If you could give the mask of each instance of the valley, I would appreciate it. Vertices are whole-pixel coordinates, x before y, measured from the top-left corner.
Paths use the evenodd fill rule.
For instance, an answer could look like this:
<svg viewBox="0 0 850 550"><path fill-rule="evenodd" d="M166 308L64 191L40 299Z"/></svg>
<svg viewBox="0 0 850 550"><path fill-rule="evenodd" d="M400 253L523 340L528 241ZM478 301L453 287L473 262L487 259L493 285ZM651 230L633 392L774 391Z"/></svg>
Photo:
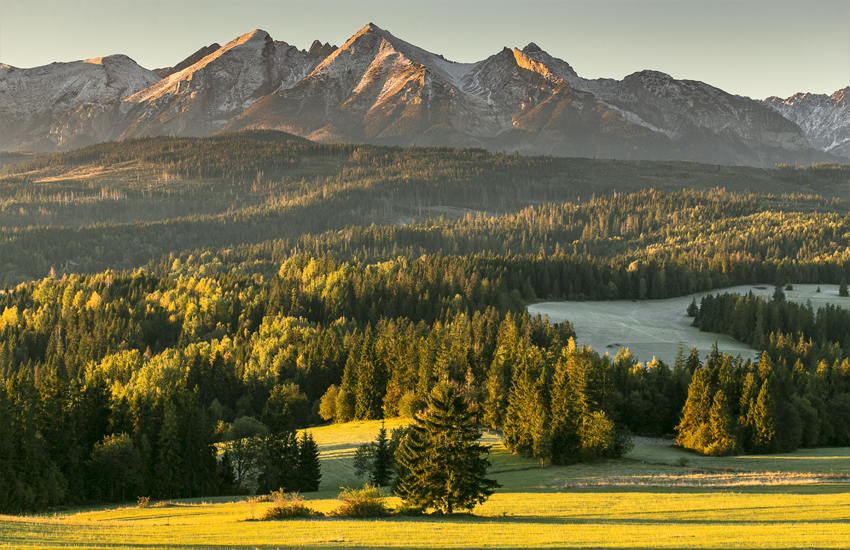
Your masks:
<svg viewBox="0 0 850 550"><path fill-rule="evenodd" d="M843 296L850 270L850 216L844 195L848 166L831 164L766 169L677 162L529 157L470 149L315 143L282 131L253 130L202 138L155 137L105 143L61 153L3 156L0 242L0 513L0 534L0 539L23 547L162 547L194 541L207 545L478 547L484 537L494 547L588 546L627 547L644 540L661 547L729 546L745 532L753 547L786 548L813 540L826 549L839 545L833 529L846 526L846 461L850 407L850 311ZM304 492L307 505L325 514L337 509L339 488L361 486L352 462L358 446L372 440L382 417L390 429L408 425L444 387L456 388L492 450L490 473L503 486L468 513L372 519L318 519L257 522L271 497L251 502L245 494L301 490L301 444L287 443L309 430L318 445L322 477L318 492ZM684 315L693 299L727 290L756 291L759 296L702 300L695 314L713 333L696 332ZM787 288L784 299L773 299L773 284ZM132 506L135 497L150 498L150 507Z"/></svg>
<svg viewBox="0 0 850 550"><path fill-rule="evenodd" d="M716 342L720 351L734 356L739 354L745 359L756 360L761 352L726 335L702 332L692 325L694 319L685 313L692 299L698 302L707 294L736 293L742 295L752 292L756 296L770 297L774 290L774 285L758 284L725 288L674 298L646 301L566 302L543 302L530 305L527 309L531 315L546 315L551 323L569 321L575 327L577 345L587 345L601 353L608 353L613 357L624 347L641 362L646 363L657 357L669 366L675 364L680 342L686 355L693 346L705 357ZM839 296L837 285L796 285L793 290L785 291L788 301L802 304L811 303L815 310L826 304L849 308L850 300Z"/></svg>
<svg viewBox="0 0 850 550"><path fill-rule="evenodd" d="M319 548L704 548L846 548L850 529L850 108L847 104L847 0L777 1L766 10L763 2L522 1L349 2L29 0L2 3L0 82L0 549Z"/></svg>

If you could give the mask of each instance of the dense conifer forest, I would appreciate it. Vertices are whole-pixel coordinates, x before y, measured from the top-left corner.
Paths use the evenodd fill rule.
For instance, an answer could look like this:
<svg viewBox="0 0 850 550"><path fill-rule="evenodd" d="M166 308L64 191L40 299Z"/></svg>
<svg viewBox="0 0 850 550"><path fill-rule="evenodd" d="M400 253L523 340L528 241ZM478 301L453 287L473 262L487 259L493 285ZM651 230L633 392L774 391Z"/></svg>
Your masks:
<svg viewBox="0 0 850 550"><path fill-rule="evenodd" d="M501 431L515 452L558 464L620 456L629 447L629 434L676 435L680 445L714 455L850 443L850 322L847 308L813 308L747 296L708 297L692 311L701 329L724 332L765 352L757 364L720 354L683 350L674 365L638 363L628 352L605 356L576 342L572 325L529 316L524 306L535 299L569 300L658 299L734 285L770 282L838 284L850 273L850 213L835 192L849 178L846 166L780 167L771 171L675 163L623 162L488 155L484 151L315 144L276 133L251 133L217 138L132 140L6 164L2 173L0 343L0 511L17 512L68 504L124 500L141 496L167 498L275 490L309 490L318 484L314 443L294 431L319 422L415 415L437 383L448 380L461 389L476 423Z"/></svg>

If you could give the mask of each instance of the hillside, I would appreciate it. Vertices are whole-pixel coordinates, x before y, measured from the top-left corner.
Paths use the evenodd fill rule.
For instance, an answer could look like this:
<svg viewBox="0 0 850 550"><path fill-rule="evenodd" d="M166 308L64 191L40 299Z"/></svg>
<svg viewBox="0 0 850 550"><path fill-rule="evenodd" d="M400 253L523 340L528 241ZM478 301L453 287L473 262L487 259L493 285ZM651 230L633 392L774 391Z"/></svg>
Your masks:
<svg viewBox="0 0 850 550"><path fill-rule="evenodd" d="M508 214L529 206L586 201L592 198L652 188L661 191L724 189L729 192L843 198L847 168L829 165L807 169L723 167L681 162L623 161L494 155L481 150L416 147L405 149L367 145L318 144L281 132L242 132L208 138L150 138L102 144L32 160L26 155L4 155L0 181L2 220L0 246L7 258L0 281L11 283L46 275L51 267L60 272L89 272L110 268L135 268L161 256L204 247L226 247L372 224L405 225L443 216L450 219L470 213ZM846 207L827 201L832 209L843 211Z"/></svg>

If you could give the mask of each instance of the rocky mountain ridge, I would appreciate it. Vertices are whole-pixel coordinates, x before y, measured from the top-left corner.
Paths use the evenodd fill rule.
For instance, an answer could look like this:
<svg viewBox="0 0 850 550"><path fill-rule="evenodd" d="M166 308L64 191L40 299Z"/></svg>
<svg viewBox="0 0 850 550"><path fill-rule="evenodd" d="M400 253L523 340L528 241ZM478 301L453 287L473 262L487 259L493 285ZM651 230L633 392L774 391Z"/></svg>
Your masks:
<svg viewBox="0 0 850 550"><path fill-rule="evenodd" d="M24 70L0 65L0 149L39 150L67 149L106 140L155 135L200 136L249 128L278 129L319 141L359 141L407 146L411 144L485 147L490 150L536 154L634 159L681 159L712 163L769 166L779 162L818 162L835 160L835 155L849 156L850 127L844 89L831 97L800 94L784 101L773 97L763 102L729 94L702 82L679 80L655 71L640 71L621 80L581 78L567 62L553 57L533 43L521 49L505 49L477 63L456 63L404 41L370 23L338 48L315 41L308 50L300 50L257 29L220 47L216 44L201 49L174 67L148 72L124 55Z"/></svg>
<svg viewBox="0 0 850 550"><path fill-rule="evenodd" d="M822 94L799 93L785 99L770 97L764 101L784 116L799 125L806 134L813 147L844 157L850 157L850 106L848 106L848 96L850 96L850 86L829 95Z"/></svg>

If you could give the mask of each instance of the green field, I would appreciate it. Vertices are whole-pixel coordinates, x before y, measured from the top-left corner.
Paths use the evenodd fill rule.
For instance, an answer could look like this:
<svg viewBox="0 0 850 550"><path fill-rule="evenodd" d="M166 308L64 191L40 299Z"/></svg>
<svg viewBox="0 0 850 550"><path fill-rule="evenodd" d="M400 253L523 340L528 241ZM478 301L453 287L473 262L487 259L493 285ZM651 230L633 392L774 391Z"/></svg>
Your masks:
<svg viewBox="0 0 850 550"><path fill-rule="evenodd" d="M254 521L270 504L249 502L246 498L182 501L153 504L144 510L132 505L73 510L23 517L0 516L0 548L250 548L273 547L312 548L600 548L845 548L850 534L850 448L820 449L763 457L704 458L673 447L668 440L637 438L635 448L625 460L564 467L543 467L537 462L508 454L495 434L486 434L484 440L493 445L491 474L504 486L472 514L360 520L325 518L310 520ZM375 438L379 422L362 422L316 428L312 432L322 451L323 480L320 492L306 495L309 506L326 513L334 510L339 487L357 483L350 464L356 444ZM387 422L390 429L402 421Z"/></svg>
<svg viewBox="0 0 850 550"><path fill-rule="evenodd" d="M745 359L756 359L760 352L725 335L701 331L691 325L693 319L686 315L686 309L693 298L698 302L707 294L737 293L743 295L751 292L769 299L775 288L771 284L737 286L670 299L637 301L623 300L600 302L549 302L533 304L527 308L531 314L547 315L551 322L570 321L575 328L577 344L589 346L601 354L607 352L613 357L622 348L626 348L642 363L657 357L669 365L674 363L680 341L687 355L689 348L696 347L704 358L716 341L720 351L735 355L739 354ZM785 293L789 301L805 304L810 301L814 309L827 304L850 308L850 298L838 297L838 285L821 284L794 285L793 289Z"/></svg>

